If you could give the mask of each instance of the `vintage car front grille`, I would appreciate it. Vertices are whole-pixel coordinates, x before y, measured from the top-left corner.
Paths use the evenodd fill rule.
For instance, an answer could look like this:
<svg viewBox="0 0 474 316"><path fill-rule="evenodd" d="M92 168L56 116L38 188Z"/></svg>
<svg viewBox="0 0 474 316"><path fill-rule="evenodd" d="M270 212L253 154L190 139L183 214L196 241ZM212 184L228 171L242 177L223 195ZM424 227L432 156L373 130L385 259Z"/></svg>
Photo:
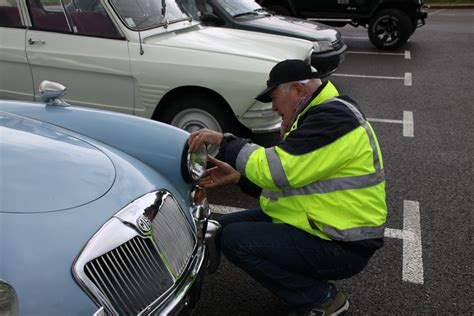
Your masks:
<svg viewBox="0 0 474 316"><path fill-rule="evenodd" d="M183 216L179 206L173 198L167 198L163 200L162 211L158 213L152 222L153 230L152 230L154 239L158 247L164 255L174 275L177 276L181 274L186 266L193 251L196 240L194 235L190 230L189 224Z"/></svg>
<svg viewBox="0 0 474 316"><path fill-rule="evenodd" d="M121 315L135 314L145 309L148 305L159 297L168 289L173 285L173 280L153 243L150 239L143 239L139 237L135 238L102 256L87 263L85 267L86 274L94 283L112 304L116 312Z"/></svg>
<svg viewBox="0 0 474 316"><path fill-rule="evenodd" d="M121 315L126 315L152 312L160 303L160 298L171 289L184 272L197 246L197 239L194 228L187 219L179 205L169 192L162 190L145 195L131 203L119 212L100 229L88 243L77 259L73 267L74 274L80 283L100 306L105 306L110 313ZM137 223L145 217L149 224L146 231Z"/></svg>

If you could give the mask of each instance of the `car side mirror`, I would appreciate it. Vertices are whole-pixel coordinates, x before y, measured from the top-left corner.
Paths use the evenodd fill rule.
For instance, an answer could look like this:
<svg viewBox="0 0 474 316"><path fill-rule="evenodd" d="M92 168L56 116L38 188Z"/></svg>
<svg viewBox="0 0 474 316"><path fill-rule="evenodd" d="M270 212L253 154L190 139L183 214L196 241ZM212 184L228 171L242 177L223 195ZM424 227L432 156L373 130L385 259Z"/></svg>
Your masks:
<svg viewBox="0 0 474 316"><path fill-rule="evenodd" d="M224 20L221 19L221 18L214 14L209 12L206 12L201 14L200 19L203 25L210 26L221 26L225 24Z"/></svg>
<svg viewBox="0 0 474 316"><path fill-rule="evenodd" d="M66 91L66 87L58 83L45 80L40 83L39 88L39 93L41 101L49 105L60 105L64 106L69 105L60 98L65 95Z"/></svg>

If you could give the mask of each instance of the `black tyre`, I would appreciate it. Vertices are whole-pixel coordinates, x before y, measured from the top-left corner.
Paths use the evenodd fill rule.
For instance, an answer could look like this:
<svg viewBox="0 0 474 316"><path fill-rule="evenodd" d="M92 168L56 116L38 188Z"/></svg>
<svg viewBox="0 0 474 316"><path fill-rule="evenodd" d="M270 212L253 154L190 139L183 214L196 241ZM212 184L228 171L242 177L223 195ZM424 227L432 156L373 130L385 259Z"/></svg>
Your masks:
<svg viewBox="0 0 474 316"><path fill-rule="evenodd" d="M289 9L285 7L276 5L277 6L271 6L267 8L268 10L273 12L278 15L289 16L293 16L293 15Z"/></svg>
<svg viewBox="0 0 474 316"><path fill-rule="evenodd" d="M368 33L370 40L375 47L385 50L393 50L405 44L413 32L413 26L410 17L404 12L398 9L385 9L376 13L372 18L369 24Z"/></svg>

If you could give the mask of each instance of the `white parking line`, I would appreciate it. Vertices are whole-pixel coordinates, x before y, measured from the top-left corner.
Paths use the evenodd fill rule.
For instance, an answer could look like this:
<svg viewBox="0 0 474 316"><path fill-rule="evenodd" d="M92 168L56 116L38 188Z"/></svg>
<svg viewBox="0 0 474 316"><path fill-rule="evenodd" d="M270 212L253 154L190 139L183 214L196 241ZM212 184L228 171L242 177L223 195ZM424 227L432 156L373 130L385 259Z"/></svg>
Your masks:
<svg viewBox="0 0 474 316"><path fill-rule="evenodd" d="M422 252L421 231L420 219L419 202L404 200L404 207L403 230L386 228L384 236L388 238L403 239L403 256L402 281L420 284L424 284L424 278ZM241 208L212 204L210 205L212 213L226 214L245 210Z"/></svg>
<svg viewBox="0 0 474 316"><path fill-rule="evenodd" d="M422 253L421 228L420 219L419 202L404 200L404 230L386 229L385 234L386 237L401 239L403 240L403 257L402 280L408 282L420 284L424 284L424 275Z"/></svg>
<svg viewBox="0 0 474 316"><path fill-rule="evenodd" d="M408 137L414 137L414 125L413 112L411 111L403 111L403 136Z"/></svg>
<svg viewBox="0 0 474 316"><path fill-rule="evenodd" d="M385 55L400 56L404 56L405 59L411 59L411 54L408 50L403 53L396 53L378 52L374 52L356 51L346 51L346 53L351 54L358 54L375 55Z"/></svg>
<svg viewBox="0 0 474 316"><path fill-rule="evenodd" d="M351 74L347 74L335 73L331 75L333 76L344 77L366 78L377 79L399 80L403 80L405 86L411 86L412 84L412 74L410 73L405 73L405 76L403 77L380 76L363 75Z"/></svg>
<svg viewBox="0 0 474 316"><path fill-rule="evenodd" d="M440 9L436 11L435 11L431 13L430 11L429 15L431 16L443 11L447 10L445 9Z"/></svg>
<svg viewBox="0 0 474 316"><path fill-rule="evenodd" d="M402 124L403 126L403 136L406 137L414 137L414 125L413 112L411 111L403 111L403 120L382 119L374 118L367 118L368 121L373 122L389 123Z"/></svg>

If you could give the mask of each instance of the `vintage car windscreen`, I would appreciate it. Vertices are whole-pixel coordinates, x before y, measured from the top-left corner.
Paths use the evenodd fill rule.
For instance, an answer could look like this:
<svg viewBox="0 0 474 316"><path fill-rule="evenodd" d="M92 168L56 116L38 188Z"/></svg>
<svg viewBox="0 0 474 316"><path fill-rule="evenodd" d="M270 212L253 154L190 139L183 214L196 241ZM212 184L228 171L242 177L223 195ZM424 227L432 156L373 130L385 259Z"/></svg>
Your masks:
<svg viewBox="0 0 474 316"><path fill-rule="evenodd" d="M187 19L189 19L189 17L176 1L170 0L111 0L111 3L118 14L129 28L136 30L142 30L160 26L165 24Z"/></svg>
<svg viewBox="0 0 474 316"><path fill-rule="evenodd" d="M228 13L233 17L240 16L248 14L258 14L259 11L263 11L260 5L253 0L216 0L217 3Z"/></svg>

